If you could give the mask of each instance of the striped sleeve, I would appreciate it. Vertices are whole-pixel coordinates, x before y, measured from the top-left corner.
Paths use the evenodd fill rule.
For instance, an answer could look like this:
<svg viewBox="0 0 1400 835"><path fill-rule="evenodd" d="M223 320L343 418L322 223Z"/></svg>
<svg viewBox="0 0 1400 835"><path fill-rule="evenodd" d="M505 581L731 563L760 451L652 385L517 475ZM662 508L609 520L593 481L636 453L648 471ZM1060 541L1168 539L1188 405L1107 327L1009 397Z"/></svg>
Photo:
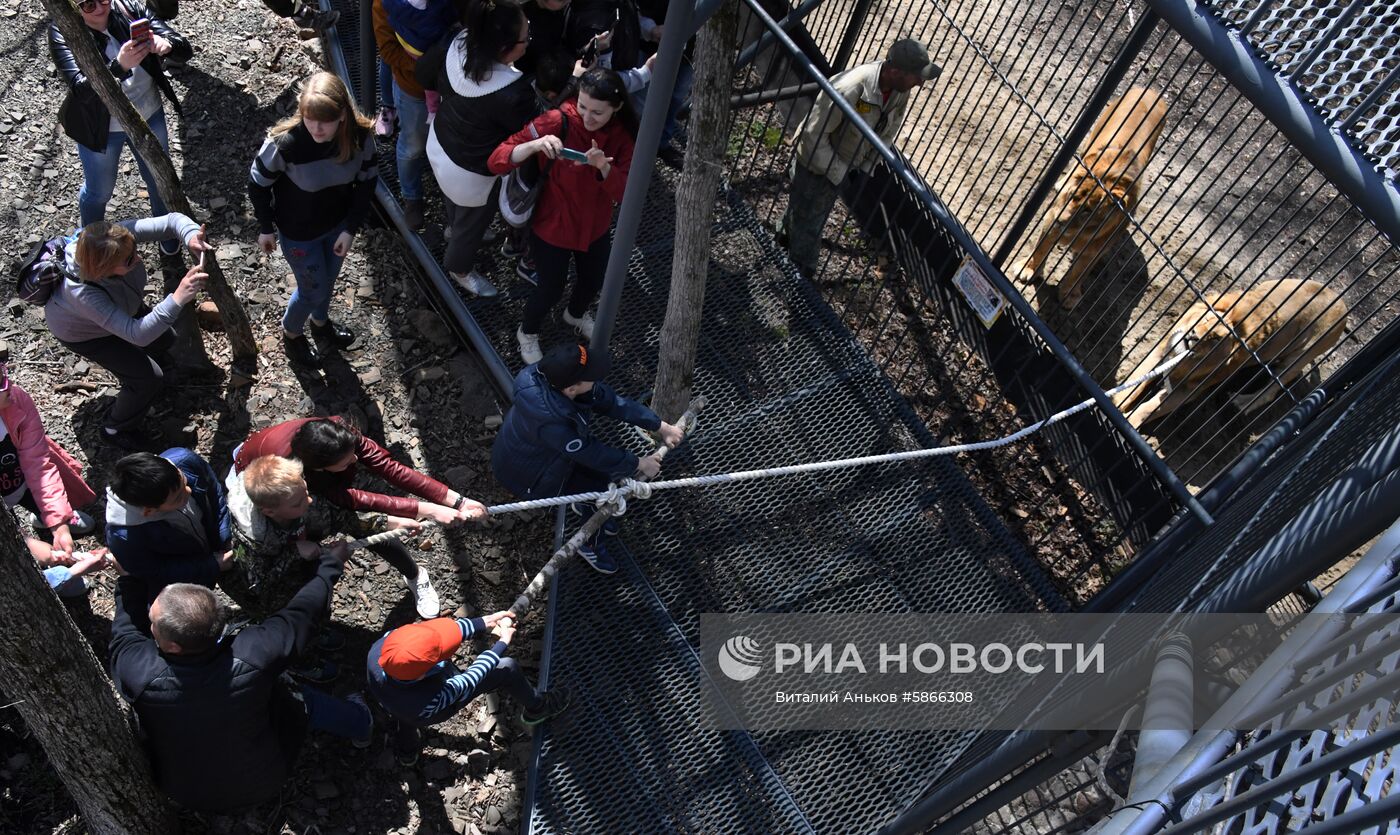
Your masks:
<svg viewBox="0 0 1400 835"><path fill-rule="evenodd" d="M360 156L360 166L353 185L350 206L346 221L348 232L355 235L363 224L370 210L378 174L377 149L373 132L366 129Z"/></svg>
<svg viewBox="0 0 1400 835"><path fill-rule="evenodd" d="M261 234L270 234L276 231L273 188L285 171L285 160L275 139L269 136L263 143L251 166L248 190L254 213Z"/></svg>
<svg viewBox="0 0 1400 835"><path fill-rule="evenodd" d="M498 641L493 647L477 656L466 670L450 677L445 681L443 687L421 711L418 718L425 723L433 723L442 713L455 711L475 697L477 689L483 680L499 663L506 650L506 643Z"/></svg>

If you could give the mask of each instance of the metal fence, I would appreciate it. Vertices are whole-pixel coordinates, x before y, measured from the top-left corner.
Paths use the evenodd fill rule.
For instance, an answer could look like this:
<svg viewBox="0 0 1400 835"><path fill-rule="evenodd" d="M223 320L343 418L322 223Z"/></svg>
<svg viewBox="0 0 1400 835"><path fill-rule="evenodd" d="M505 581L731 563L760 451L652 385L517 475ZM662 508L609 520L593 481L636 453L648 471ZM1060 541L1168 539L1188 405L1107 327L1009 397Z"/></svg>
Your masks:
<svg viewBox="0 0 1400 835"><path fill-rule="evenodd" d="M921 37L944 70L939 80L914 93L906 120L894 144L979 245L1013 278L1053 330L1105 389L1160 357L1174 331L1219 329L1230 345L1208 356L1202 347L1185 365L1193 380L1161 404L1119 402L1184 481L1202 487L1315 384L1395 318L1400 258L1380 227L1362 214L1249 99L1146 6L1138 3L1010 4L983 2L870 2L829 0L803 19L813 45L839 68L879 60L896 37ZM740 115L749 121L731 181L746 193L782 182L785 151L808 109L801 100ZM1327 81L1384 76L1382 59L1396 50L1394 12L1353 19L1348 32L1373 47L1321 53L1338 63L1320 71L1302 47L1329 33L1318 24L1287 35L1295 69ZM884 217L862 217L830 224L818 281L848 286L877 281ZM1351 107L1336 110L1379 160L1394 160L1394 68L1385 79L1358 84ZM778 90L801 82L791 63L766 54L747 79L754 89ZM1092 129L1116 101L1135 102L1138 88L1161 94L1158 111ZM1250 33L1273 43L1291 23L1278 4L1262 4L1266 16ZM1030 283L1027 260L1042 243L1042 280ZM1126 173L1121 170L1140 146L1145 167ZM775 200L770 220L776 225L783 206ZM910 290L911 276L895 276ZM1058 212L1066 223L1047 223Z"/></svg>

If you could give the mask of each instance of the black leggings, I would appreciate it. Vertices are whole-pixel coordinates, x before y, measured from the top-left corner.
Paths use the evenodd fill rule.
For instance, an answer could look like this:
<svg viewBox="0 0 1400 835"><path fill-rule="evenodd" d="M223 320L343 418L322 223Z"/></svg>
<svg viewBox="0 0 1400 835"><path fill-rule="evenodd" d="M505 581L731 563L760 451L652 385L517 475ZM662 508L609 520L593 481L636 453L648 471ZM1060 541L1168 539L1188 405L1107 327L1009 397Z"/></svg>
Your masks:
<svg viewBox="0 0 1400 835"><path fill-rule="evenodd" d="M118 378L120 389L106 417L107 428L114 430L139 429L149 407L165 386L162 365L175 342L175 334L169 329L146 346L138 346L114 335L80 342L61 342L65 347L82 357L97 364Z"/></svg>
<svg viewBox="0 0 1400 835"><path fill-rule="evenodd" d="M416 579L418 572L418 566L401 538L393 538L368 547L368 549L382 558L411 582Z"/></svg>
<svg viewBox="0 0 1400 835"><path fill-rule="evenodd" d="M577 276L567 308L569 313L576 318L586 313L602 288L611 246L610 235L605 234L595 241L583 252L558 247L544 241L532 232L531 251L535 261L538 285L526 303L521 330L526 334L538 335L544 319L562 297L568 278L568 269L571 258L575 266Z"/></svg>

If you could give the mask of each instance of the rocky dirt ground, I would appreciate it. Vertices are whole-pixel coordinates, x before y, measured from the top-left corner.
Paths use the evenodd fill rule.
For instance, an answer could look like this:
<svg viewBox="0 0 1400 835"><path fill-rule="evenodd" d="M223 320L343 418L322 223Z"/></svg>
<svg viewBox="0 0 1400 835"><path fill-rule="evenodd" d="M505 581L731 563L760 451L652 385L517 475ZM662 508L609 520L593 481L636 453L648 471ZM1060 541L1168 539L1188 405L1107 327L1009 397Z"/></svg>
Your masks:
<svg viewBox="0 0 1400 835"><path fill-rule="evenodd" d="M257 380L249 386L231 387L227 379L175 374L147 429L169 444L194 447L223 472L231 451L249 432L273 422L311 414L348 414L404 460L487 502L506 499L489 474L489 448L503 405L416 284L413 266L394 235L379 228L365 231L343 271L332 314L360 332L357 348L332 357L321 375L292 371L280 349L278 318L291 289L284 259L260 255L245 189L248 165L269 125L292 109L296 83L317 68L319 44L300 40L291 24L273 16L254 0L215 5L187 5L175 23L196 47L189 68L172 72L185 114L171 117L172 155L197 212L245 303L261 348ZM497 716L479 702L427 736L423 757L414 769L396 765L383 735L365 752L334 738L309 737L297 776L278 801L233 817L184 816L188 832L491 833L516 828L531 740L506 702ZM41 7L5 0L0 6L4 88L0 93L0 237L11 260L30 243L75 227L80 170L74 145L55 124L64 86L49 62ZM114 378L65 351L47 332L41 312L9 297L0 312L0 335L12 346L11 374L37 401L49 433L88 465L87 478L101 493L105 469L122 453L97 441L100 417L114 393ZM549 521L521 517L419 537L419 561L431 570L446 614L486 613L505 607L549 554ZM70 800L12 710L0 709L0 832L85 831ZM336 591L333 620L350 640L334 658L343 670L332 690L341 695L361 689L364 653L383 631L414 619L412 600L395 571L371 557L351 565ZM110 622L112 577L100 577L86 602L72 612L101 658ZM128 155L108 216L115 219L149 214L143 185ZM539 614L527 620L511 651L532 674L538 669ZM227 368L229 349L221 334L204 335L213 363ZM154 247L142 255L156 264Z"/></svg>

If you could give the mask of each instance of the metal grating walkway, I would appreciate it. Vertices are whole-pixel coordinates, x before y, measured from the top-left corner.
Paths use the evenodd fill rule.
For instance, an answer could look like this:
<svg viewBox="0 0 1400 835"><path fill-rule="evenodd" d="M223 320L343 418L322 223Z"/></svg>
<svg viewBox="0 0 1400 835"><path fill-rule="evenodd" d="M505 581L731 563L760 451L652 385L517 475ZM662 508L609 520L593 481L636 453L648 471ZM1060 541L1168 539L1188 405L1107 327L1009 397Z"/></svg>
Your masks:
<svg viewBox="0 0 1400 835"><path fill-rule="evenodd" d="M1358 0L1345 4L1328 0L1207 0L1225 22L1240 30L1251 45L1283 76L1289 76L1309 95L1320 114L1335 128L1348 135L1388 179L1400 177L1400 84L1396 84L1400 60L1400 9L1390 0Z"/></svg>
<svg viewBox="0 0 1400 835"><path fill-rule="evenodd" d="M681 495L668 493L636 506L624 521L622 569L610 578L577 563L561 574L551 599L544 674L573 688L576 706L537 736L537 758L525 809L530 832L852 832L873 830L904 808L977 737L969 732L744 734L709 730L702 709L707 684L696 653L700 612L778 611L1063 611L1069 607L952 460L939 458L918 465L753 483ZM715 207L714 251L695 388L709 399L698 434L667 460L667 473L678 475L907 449L937 442L812 288L784 268L778 252L746 207L737 202ZM612 347L617 389L636 396L649 386L665 304L671 256L673 181L667 173L655 179ZM467 300L468 309L513 369L519 367L512 337L528 287L508 276L503 262L493 276L505 290L496 300ZM357 61L357 9L341 1L340 46L353 76ZM569 336L557 322L542 335L546 343Z"/></svg>

